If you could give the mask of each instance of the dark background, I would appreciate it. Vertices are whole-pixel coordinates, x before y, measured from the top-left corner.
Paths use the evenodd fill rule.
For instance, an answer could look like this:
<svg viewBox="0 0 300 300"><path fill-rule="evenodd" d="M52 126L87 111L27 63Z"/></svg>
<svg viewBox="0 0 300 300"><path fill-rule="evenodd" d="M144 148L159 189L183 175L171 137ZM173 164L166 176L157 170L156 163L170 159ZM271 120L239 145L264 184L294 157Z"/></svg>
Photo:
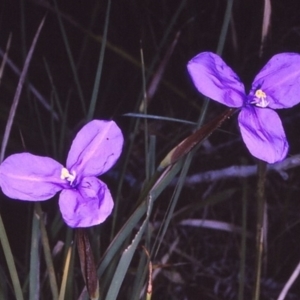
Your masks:
<svg viewBox="0 0 300 300"><path fill-rule="evenodd" d="M149 106L148 113L196 122L201 112L203 97L197 93L187 73L186 64L195 55L203 51L216 51L226 7L226 0L200 0L188 1L162 0L147 1L112 1L108 34L109 45L106 49L98 99L94 118L113 119L122 127L126 141L130 136L132 119L122 114L137 111L137 105L141 98L143 83L140 52L142 48L146 70L157 57L156 69L180 30L180 36L156 93ZM85 115L82 109L53 1L39 0L30 1L2 0L0 6L0 47L4 52L9 35L13 34L8 56L18 68L22 69L25 57L41 20L47 16L31 62L27 79L57 111L53 96L54 92L46 68L47 63L63 110L67 112L67 134L62 153L55 152L53 148L53 126L58 137L62 120L53 121L51 113L40 104L26 86L22 93L6 155L26 150L36 154L54 156L63 163L73 137L83 123ZM275 54L282 52L300 52L300 0L271 0L272 10L270 30L264 46L263 55L259 56L264 1L236 0L233 6L232 17L222 57L236 72L248 88L257 72ZM185 251L188 244L195 259L201 262L202 269L196 271L190 265L176 269L185 280L185 284L176 288L163 277L156 283L154 299L168 299L164 287L168 286L179 299L198 299L200 294L206 299L236 299L237 272L239 255L233 238L218 232L208 232L201 229L177 229L168 235L170 242L178 235L188 236L188 243L177 246ZM289 179L285 181L277 174L270 174L266 183L269 208L270 251L267 270L264 275L262 287L264 299L274 299L299 261L300 179L299 168L288 171ZM87 107L91 97L101 45L98 39L103 33L107 3L103 1L57 1L78 74ZM190 174L237 165L255 163L242 142L237 127L236 118L232 118L218 131L209 138L210 148L201 147L193 162ZM22 233L30 218L31 206L27 203L9 200L1 195L0 209L13 250L18 260L23 261L25 253L20 248L28 243L28 236ZM143 140L142 124L131 155L127 176L134 179L133 185L128 181L123 190L124 215L119 220L119 227L125 222L129 212L134 205L131 201L137 197L144 177ZM157 137L157 162L179 142L193 130L193 126L156 120L149 120L149 132ZM18 76L6 65L0 88L0 135L2 139L8 114L18 81ZM289 156L300 153L300 110L298 105L291 109L279 111L290 145ZM178 209L199 200L212 184L211 193L242 185L240 180L224 180L216 183L201 184L185 188ZM240 196L236 199L222 204L209 211L212 217L240 223ZM209 120L224 110L224 106L211 102L205 119ZM254 256L254 240L251 239L249 257L249 290L251 290ZM105 177L112 187L117 186L114 181L122 163L122 157L115 169ZM43 206L52 219L57 209L57 201L51 200ZM255 207L249 207L249 228L255 230ZM287 299L300 299L299 280ZM250 178L248 184L251 196L255 199L256 179ZM180 6L183 6L174 24L169 26ZM165 209L162 203L157 209L158 216ZM211 295L214 288L219 291L219 297ZM164 35L167 41L160 47ZM150 79L154 73L145 73ZM211 271L211 278L207 275ZM220 283L217 289L216 282Z"/></svg>

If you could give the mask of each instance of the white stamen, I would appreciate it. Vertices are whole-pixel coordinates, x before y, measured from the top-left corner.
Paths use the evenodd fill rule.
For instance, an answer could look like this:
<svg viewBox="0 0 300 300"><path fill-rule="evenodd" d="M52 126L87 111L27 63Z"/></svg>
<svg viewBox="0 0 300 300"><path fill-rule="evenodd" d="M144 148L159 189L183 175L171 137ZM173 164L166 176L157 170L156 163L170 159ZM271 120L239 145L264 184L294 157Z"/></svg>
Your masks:
<svg viewBox="0 0 300 300"><path fill-rule="evenodd" d="M69 181L71 185L72 185L72 184L76 178L76 173L77 172L73 171L70 173L68 169L64 168L62 168L61 173L61 179Z"/></svg>

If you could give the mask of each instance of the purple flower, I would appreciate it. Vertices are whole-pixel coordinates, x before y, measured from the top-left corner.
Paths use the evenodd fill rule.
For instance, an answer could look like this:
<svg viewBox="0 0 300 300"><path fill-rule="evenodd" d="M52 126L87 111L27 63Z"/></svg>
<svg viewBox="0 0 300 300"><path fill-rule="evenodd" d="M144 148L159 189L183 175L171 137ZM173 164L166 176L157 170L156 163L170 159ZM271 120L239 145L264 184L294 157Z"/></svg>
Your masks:
<svg viewBox="0 0 300 300"><path fill-rule="evenodd" d="M229 107L241 108L238 119L239 127L244 141L251 154L260 159L269 163L274 163L284 159L288 150L288 144L284 130L280 119L277 113L271 109L289 108L300 102L300 55L293 53L283 53L273 56L269 61L254 79L250 92L247 96L243 84L239 78L232 70L218 55L208 52L203 52L194 57L188 64L188 70L198 91L204 95Z"/></svg>
<svg viewBox="0 0 300 300"><path fill-rule="evenodd" d="M0 166L0 185L4 194L9 197L15 199L31 201L35 201L46 200L54 196L57 192L61 191L59 198L59 206L64 220L71 227L88 227L102 223L111 213L113 206L113 200L107 185L96 177L108 171L115 163L121 154L123 142L123 138L120 128L112 121L93 120L84 126L78 133L73 141L70 149L65 167L58 162L48 157L44 157L33 155L29 153L14 154L5 159Z"/></svg>

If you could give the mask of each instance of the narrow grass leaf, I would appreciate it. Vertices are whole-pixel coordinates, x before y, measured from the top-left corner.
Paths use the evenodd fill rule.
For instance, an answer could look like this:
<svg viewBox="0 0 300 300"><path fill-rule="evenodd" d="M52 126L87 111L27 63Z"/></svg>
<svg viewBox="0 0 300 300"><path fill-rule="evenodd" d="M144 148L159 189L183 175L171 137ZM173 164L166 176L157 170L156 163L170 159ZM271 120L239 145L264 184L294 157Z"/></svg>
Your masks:
<svg viewBox="0 0 300 300"><path fill-rule="evenodd" d="M185 139L168 153L166 157L162 161L159 166L159 169L162 169L169 165L173 164L191 151L194 147L205 139L221 126L225 120L229 118L235 111L235 109L229 109L224 112L211 121L206 124Z"/></svg>
<svg viewBox="0 0 300 300"><path fill-rule="evenodd" d="M180 30L176 35L174 40L168 49L165 55L162 60L153 76L146 93L147 97L143 99L139 109L140 112L144 112L146 106L148 107L149 104L157 90L158 87L162 79L163 74L174 50L180 36Z"/></svg>
<svg viewBox="0 0 300 300"><path fill-rule="evenodd" d="M0 299L8 299L8 289L7 278L5 273L6 273L3 268L4 267L0 265Z"/></svg>
<svg viewBox="0 0 300 300"><path fill-rule="evenodd" d="M293 272L289 279L284 286L284 287L279 296L277 299L278 300L284 300L289 290L293 284L296 280L300 273L300 262L299 262Z"/></svg>
<svg viewBox="0 0 300 300"><path fill-rule="evenodd" d="M244 293L246 281L246 261L247 239L247 212L248 188L247 181L245 178L243 181L243 185L242 206L242 232L240 258L239 280L238 296L238 300L243 300L244 298Z"/></svg>
<svg viewBox="0 0 300 300"><path fill-rule="evenodd" d="M122 255L117 268L113 277L111 285L106 296L106 300L114 300L117 298L121 285L128 270L128 268L133 256L147 226L152 209L153 203L153 199L150 191L147 201L148 202L147 207L147 215L140 228L139 229L132 242L125 250Z"/></svg>
<svg viewBox="0 0 300 300"><path fill-rule="evenodd" d="M156 136L152 135L150 135L149 144L149 154L148 152L149 160L149 174L152 178L154 176L156 168Z"/></svg>
<svg viewBox="0 0 300 300"><path fill-rule="evenodd" d="M34 213L32 219L31 242L30 254L30 258L29 289L29 299L35 300L39 300L40 298L40 280L39 282L40 275L40 256L39 252L40 248L40 222L39 217L38 215Z"/></svg>
<svg viewBox="0 0 300 300"><path fill-rule="evenodd" d="M144 119L144 136L145 162L145 180L147 183L150 177L149 172L149 156L148 158L149 148L148 129L148 124L147 119ZM143 101L147 102L147 98L148 96L146 90L146 85L145 68L144 57L143 53L143 49L141 47L140 51L141 59L142 70L141 68L142 74L142 78L143 98L142 102ZM147 105L145 105L142 112L144 112L146 115L147 113Z"/></svg>
<svg viewBox="0 0 300 300"><path fill-rule="evenodd" d="M224 16L223 22L219 38L216 53L221 56L222 56L223 51L227 34L228 33L228 29L230 22L232 11L233 4L233 0L228 0L227 3L226 10ZM209 99L206 97L204 101L198 123L198 129L202 125L206 116L207 110L208 112L209 103Z"/></svg>
<svg viewBox="0 0 300 300"><path fill-rule="evenodd" d="M6 50L3 56L2 62L0 68L0 86L1 84L1 83L5 67L7 62L8 56L8 54L10 47L12 36L11 32L10 34L6 45Z"/></svg>
<svg viewBox="0 0 300 300"><path fill-rule="evenodd" d="M59 24L63 39L68 56L71 68L79 97L81 104L83 115L86 115L86 109L84 97L80 82L73 57L67 35L59 11L56 0L54 0L55 8L56 11Z"/></svg>
<svg viewBox="0 0 300 300"><path fill-rule="evenodd" d="M74 247L70 246L69 247L67 253L66 259L64 267L62 281L60 289L59 298L57 299L62 300L64 300L65 299L66 289L69 272L70 263L71 259L72 249Z"/></svg>
<svg viewBox="0 0 300 300"><path fill-rule="evenodd" d="M196 125L197 123L191 121L174 118L162 116L146 114L136 113L127 113L122 115L128 117L144 118L156 120L165 121L175 122L185 124L192 125Z"/></svg>
<svg viewBox="0 0 300 300"><path fill-rule="evenodd" d="M108 0L106 13L104 29L103 37L102 42L99 59L96 75L94 85L93 91L91 99L90 105L87 116L87 121L90 121L93 117L97 100L99 88L101 77L103 65L105 51L106 47L109 19L110 14L111 0Z"/></svg>
<svg viewBox="0 0 300 300"><path fill-rule="evenodd" d="M20 97L23 87L25 79L34 50L39 36L42 28L44 24L45 18L43 18L34 37L33 41L25 61L23 69L19 79L18 85L15 94L11 108L6 126L2 143L1 148L0 161L2 162L4 158L7 145L15 115L18 105Z"/></svg>
<svg viewBox="0 0 300 300"><path fill-rule="evenodd" d="M260 287L261 277L262 261L264 250L264 233L263 235L264 229L265 221L264 223L265 213L265 186L266 174L267 164L262 161L258 161L258 173L257 196L257 222L256 226L257 230L256 235L256 251L255 274L255 282L253 292L254 290L253 296L253 300L260 300Z"/></svg>
<svg viewBox="0 0 300 300"><path fill-rule="evenodd" d="M47 73L54 97L56 100L56 102L55 103L58 109L59 117L60 119L63 118L63 112L62 108L61 103L64 103L63 102L59 100L59 96L56 88L54 82L53 77L51 73L49 65L46 59L45 58L43 59L46 70ZM52 106L52 105L48 108L53 109ZM57 120L58 119L58 115L56 118L53 119Z"/></svg>
<svg viewBox="0 0 300 300"><path fill-rule="evenodd" d="M168 228L172 218L173 218L174 211L181 193L190 164L194 153L189 153L185 159L184 158L184 163L182 168L180 174L177 185L176 186L170 202L161 227L158 234L157 233L157 238L155 243L153 247L155 251L154 257L156 257L160 247L160 241L162 241L163 240ZM158 246L156 247L157 242Z"/></svg>
<svg viewBox="0 0 300 300"><path fill-rule="evenodd" d="M50 115L56 120L58 120L58 115L55 111L51 111L51 106L48 102L48 101L37 89L32 83L28 83L28 87L30 91L41 105L52 114ZM20 77L21 73L20 69L18 68L10 58L7 58L7 64L10 69L19 77ZM0 56L4 57L5 53L0 47Z"/></svg>
<svg viewBox="0 0 300 300"><path fill-rule="evenodd" d="M236 191L237 190L233 188L231 189L224 190L221 192L219 192L212 195L207 198L203 199L198 199L200 200L195 203L193 203L180 209L175 213L174 214L174 218L176 218L180 216L181 215L187 215L191 212L197 211L198 210L204 207L213 206L217 204L225 201L231 198Z"/></svg>
<svg viewBox="0 0 300 300"><path fill-rule="evenodd" d="M271 10L272 12L271 1L269 0L264 0L264 12L263 16L262 29L261 42L259 54L260 58L262 56L265 43L266 39L268 35L271 22Z"/></svg>
<svg viewBox="0 0 300 300"><path fill-rule="evenodd" d="M100 277L111 262L114 258L116 254L121 248L124 242L132 233L132 231L146 212L147 208L147 201L143 201L128 219L116 236L104 254L98 270L98 274ZM154 202L159 195L169 184L174 178L179 171L182 165L182 162L178 162L178 163L166 169L159 178L156 182L155 189L152 189L152 199Z"/></svg>
<svg viewBox="0 0 300 300"><path fill-rule="evenodd" d="M134 281L132 287L131 296L132 300L139 300L141 297L141 291L142 291L146 281L146 277L148 273L146 266L148 266L150 262L148 256L144 253L147 251L144 246L142 246L144 250L141 254L140 256L139 263L136 269Z"/></svg>
<svg viewBox="0 0 300 300"><path fill-rule="evenodd" d="M35 211L39 218L40 224L41 239L42 243L45 260L47 267L48 274L49 278L50 286L52 294L52 298L53 300L57 300L58 298L58 289L53 262L48 236L45 225L44 220L44 216L39 202L35 203Z"/></svg>
<svg viewBox="0 0 300 300"><path fill-rule="evenodd" d="M20 96L28 69L38 38L44 23L44 18L39 26L34 38L28 54L25 61L24 67L22 71L13 101L6 126L2 143L1 147L0 162L2 162L4 157L6 148L10 134L15 114L19 101ZM1 216L0 217L0 237L4 253L14 288L16 298L22 300L23 296L20 284L15 265L6 233Z"/></svg>
<svg viewBox="0 0 300 300"><path fill-rule="evenodd" d="M235 0L227 0L227 4L225 13L222 26L220 35L219 39L216 53L221 56L221 55L223 52L224 47L230 21L232 13L233 1Z"/></svg>
<svg viewBox="0 0 300 300"><path fill-rule="evenodd" d="M24 300L23 295L19 279L14 260L6 233L1 215L0 216L0 239L2 246L5 258L8 268L12 282L15 295L16 299L19 300Z"/></svg>

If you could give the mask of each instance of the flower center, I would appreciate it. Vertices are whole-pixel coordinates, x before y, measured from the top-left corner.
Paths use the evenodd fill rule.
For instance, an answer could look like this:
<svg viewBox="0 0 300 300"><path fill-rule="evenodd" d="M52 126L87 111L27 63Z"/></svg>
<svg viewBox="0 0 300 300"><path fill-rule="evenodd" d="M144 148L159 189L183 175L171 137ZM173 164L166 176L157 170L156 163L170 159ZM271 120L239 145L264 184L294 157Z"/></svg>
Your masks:
<svg viewBox="0 0 300 300"><path fill-rule="evenodd" d="M71 174L67 168L62 168L61 173L61 179L66 180L70 182L70 184L71 186L76 178L76 172L74 171L71 172Z"/></svg>
<svg viewBox="0 0 300 300"><path fill-rule="evenodd" d="M268 106L269 105L269 101L266 100L267 96L265 92L263 90L259 89L257 91L256 89L255 95L253 99L250 103L253 104L258 107L264 108Z"/></svg>

